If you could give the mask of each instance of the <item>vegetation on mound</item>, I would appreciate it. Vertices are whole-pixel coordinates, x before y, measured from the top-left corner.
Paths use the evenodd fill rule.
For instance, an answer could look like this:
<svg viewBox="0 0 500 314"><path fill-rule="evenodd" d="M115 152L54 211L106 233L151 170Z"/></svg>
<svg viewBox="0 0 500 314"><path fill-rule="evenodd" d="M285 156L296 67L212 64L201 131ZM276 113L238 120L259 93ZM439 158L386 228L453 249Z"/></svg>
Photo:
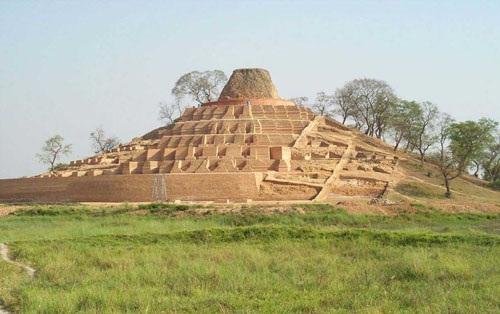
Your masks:
<svg viewBox="0 0 500 314"><path fill-rule="evenodd" d="M143 209L147 210L151 213L155 213L170 214L175 212L184 211L185 211L193 207L191 206L178 204L158 203L149 203L151 204L139 205L138 209Z"/></svg>
<svg viewBox="0 0 500 314"><path fill-rule="evenodd" d="M395 190L399 193L412 197L425 198L444 198L443 193L439 193L434 187L424 184L416 182L402 182L395 185Z"/></svg>
<svg viewBox="0 0 500 314"><path fill-rule="evenodd" d="M396 191L411 197L420 197L417 195L427 195L421 198L434 199L442 199L444 196L445 188L442 181L436 166L429 162L422 164L415 160L410 159L400 160L400 165L408 175L410 180L405 180L396 185ZM456 192L450 202L459 202L463 200L472 200L479 205L486 202L491 203L498 203L499 197L498 192L489 186L482 186L488 182L472 177L460 177L453 181L452 190ZM397 191L397 186L404 185L409 182L412 186L408 191L402 190ZM411 181L412 179L420 181Z"/></svg>
<svg viewBox="0 0 500 314"><path fill-rule="evenodd" d="M497 180L493 182L490 182L487 186L494 190L499 191L500 191L500 180Z"/></svg>

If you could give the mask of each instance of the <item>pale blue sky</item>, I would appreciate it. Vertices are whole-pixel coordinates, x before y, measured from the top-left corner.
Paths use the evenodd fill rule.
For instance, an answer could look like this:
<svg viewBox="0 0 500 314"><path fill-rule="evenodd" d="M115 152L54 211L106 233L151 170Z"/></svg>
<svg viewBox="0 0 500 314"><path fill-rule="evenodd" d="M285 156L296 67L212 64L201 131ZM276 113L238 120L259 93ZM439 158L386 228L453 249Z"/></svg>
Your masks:
<svg viewBox="0 0 500 314"><path fill-rule="evenodd" d="M160 125L157 117L159 101L169 99L171 89L176 79L185 72L196 70L221 69L229 75L234 68L261 67L269 69L281 97L312 96L320 90L331 92L349 80L360 77L383 79L393 86L399 96L410 99L431 101L457 119L474 119L485 116L500 120L500 1L211 1L28 1L0 0L0 178L34 175L44 169L34 158L45 139L58 133L75 146L70 160L91 156L89 132L101 124L106 131L126 141Z"/></svg>

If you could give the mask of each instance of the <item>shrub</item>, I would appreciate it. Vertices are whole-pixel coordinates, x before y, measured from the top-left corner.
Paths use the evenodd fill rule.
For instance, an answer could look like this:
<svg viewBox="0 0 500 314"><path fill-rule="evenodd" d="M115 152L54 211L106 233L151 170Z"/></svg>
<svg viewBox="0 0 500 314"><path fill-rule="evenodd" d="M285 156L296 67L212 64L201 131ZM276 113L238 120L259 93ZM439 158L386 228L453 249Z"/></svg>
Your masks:
<svg viewBox="0 0 500 314"><path fill-rule="evenodd" d="M190 209L190 206L186 205L170 204L164 203L152 203L148 204L145 204L141 205L137 208L147 210L151 213L155 213L170 214L175 212L184 211Z"/></svg>
<svg viewBox="0 0 500 314"><path fill-rule="evenodd" d="M500 180L495 180L497 181L490 182L488 185L488 187L495 190L500 191Z"/></svg>
<svg viewBox="0 0 500 314"><path fill-rule="evenodd" d="M404 182L396 185L395 190L400 193L406 195L414 197L429 198L439 198L443 197L443 193L430 186L423 184L415 182Z"/></svg>

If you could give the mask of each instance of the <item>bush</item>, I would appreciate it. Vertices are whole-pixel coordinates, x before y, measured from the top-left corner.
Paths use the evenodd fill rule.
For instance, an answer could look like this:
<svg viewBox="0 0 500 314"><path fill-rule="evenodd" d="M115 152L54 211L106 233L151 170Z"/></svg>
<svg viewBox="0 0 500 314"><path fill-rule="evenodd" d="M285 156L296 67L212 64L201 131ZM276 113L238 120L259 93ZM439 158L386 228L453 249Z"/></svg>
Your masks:
<svg viewBox="0 0 500 314"><path fill-rule="evenodd" d="M396 185L395 190L400 193L409 196L413 197L430 198L442 198L444 194L440 191L438 191L433 187L423 184L416 182L404 182Z"/></svg>
<svg viewBox="0 0 500 314"><path fill-rule="evenodd" d="M495 180L497 181L490 182L487 186L492 189L499 191L500 191L500 180Z"/></svg>
<svg viewBox="0 0 500 314"><path fill-rule="evenodd" d="M147 204L139 205L139 209L147 210L151 213L155 213L170 214L176 212L189 210L190 206L186 205L171 204L161 203L149 203L151 204Z"/></svg>

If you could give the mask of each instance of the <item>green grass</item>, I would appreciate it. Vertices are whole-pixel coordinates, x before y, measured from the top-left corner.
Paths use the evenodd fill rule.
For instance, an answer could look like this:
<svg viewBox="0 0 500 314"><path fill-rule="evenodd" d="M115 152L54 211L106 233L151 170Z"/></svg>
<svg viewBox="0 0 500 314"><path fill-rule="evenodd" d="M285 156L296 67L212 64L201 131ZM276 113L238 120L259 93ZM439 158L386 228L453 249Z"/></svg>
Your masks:
<svg viewBox="0 0 500 314"><path fill-rule="evenodd" d="M500 180L495 180L497 181L490 182L487 186L492 189L498 191L500 191Z"/></svg>
<svg viewBox="0 0 500 314"><path fill-rule="evenodd" d="M401 160L400 164L408 175L413 176L429 184L421 183L417 183L417 189L422 191L426 194L430 195L430 198L443 198L445 190L443 178L436 167L427 163L422 166L419 162L411 160ZM451 181L452 196L456 199L470 202L471 200L475 200L477 202L492 202L500 205L498 192L491 188L481 186L459 177ZM420 197L417 195L411 195L412 191L410 189L408 196L413 196ZM413 184L414 182L409 183Z"/></svg>
<svg viewBox="0 0 500 314"><path fill-rule="evenodd" d="M414 182L403 182L396 185L395 190L400 193L411 197L428 198L445 198L443 191L438 190L434 187L422 183Z"/></svg>
<svg viewBox="0 0 500 314"><path fill-rule="evenodd" d="M7 242L15 258L37 268L36 278L31 279L15 266L0 261L0 298L10 309L25 313L85 313L232 312L301 313L334 312L348 313L355 312L423 312L494 313L500 311L500 264L500 214L450 214L416 204L412 211L401 210L398 216L356 215L328 205L293 205L307 210L305 215L292 210L285 214L262 215L256 207L247 208L242 214L185 215L177 217L178 212L189 212L191 207L163 204L141 205L142 217L135 214L136 208L127 205L106 209L81 206L34 206L0 220L0 242Z"/></svg>

